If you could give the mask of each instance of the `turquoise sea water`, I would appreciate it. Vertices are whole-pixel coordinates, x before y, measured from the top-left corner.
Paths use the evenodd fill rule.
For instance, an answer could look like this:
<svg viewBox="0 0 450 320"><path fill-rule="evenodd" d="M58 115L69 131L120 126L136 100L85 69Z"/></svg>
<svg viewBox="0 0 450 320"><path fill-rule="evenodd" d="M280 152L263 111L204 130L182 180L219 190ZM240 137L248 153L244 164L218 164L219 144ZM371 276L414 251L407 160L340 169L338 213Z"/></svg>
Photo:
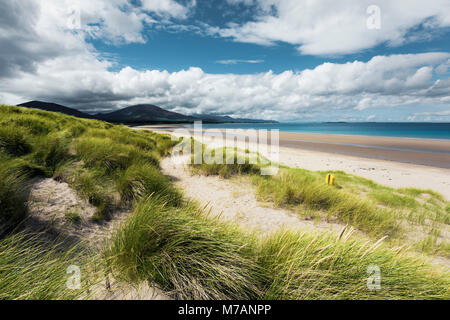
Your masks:
<svg viewBox="0 0 450 320"><path fill-rule="evenodd" d="M433 139L450 139L450 123L293 123L257 124L238 123L234 124L203 124L203 129L216 128L241 129L278 129L284 132L297 132L312 133L331 134L356 135L394 137L424 138Z"/></svg>

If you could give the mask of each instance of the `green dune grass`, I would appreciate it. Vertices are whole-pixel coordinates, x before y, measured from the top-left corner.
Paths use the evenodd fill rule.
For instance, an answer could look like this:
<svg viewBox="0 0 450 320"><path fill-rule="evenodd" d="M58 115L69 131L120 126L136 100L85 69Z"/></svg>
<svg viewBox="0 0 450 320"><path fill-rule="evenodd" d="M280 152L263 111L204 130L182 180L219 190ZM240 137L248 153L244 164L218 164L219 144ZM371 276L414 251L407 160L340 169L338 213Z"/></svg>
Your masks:
<svg viewBox="0 0 450 320"><path fill-rule="evenodd" d="M191 299L449 299L449 274L409 252L394 250L377 240L384 234L394 235L400 232L399 217L420 222L416 215L410 217L406 209L421 209L419 213L438 223L446 222L444 213L430 214L431 208L446 205L437 194L413 190L395 190L401 200L384 195L388 190L350 176L337 176L338 186L322 188L323 173L309 173L283 168L279 176L268 178L257 176L260 167L247 164L231 166L201 165L194 169L228 177L237 174L249 175L257 187L260 197L273 201L281 206L307 207L353 225L373 235L374 240L366 240L347 232L338 237L334 235L285 231L263 238L217 218L208 217L196 204L187 202L182 194L160 170L159 160L168 154L176 142L169 137L94 120L85 120L54 113L8 106L0 106L0 136L0 227L0 299L89 299L88 288L112 272L114 278L133 283L148 281L157 285L171 297ZM109 219L114 210L131 210L131 214L105 243L103 251L92 253L80 245L73 248L40 241L36 236L17 234L16 228L27 215L27 191L34 178L51 178L68 183L79 195L98 208L92 220L99 223ZM80 291L65 290L67 264L78 264L93 274ZM381 271L381 290L370 290L367 286L367 267L377 265ZM68 212L66 218L76 224L77 212ZM358 185L368 189L357 195ZM390 212L396 212L395 219L391 217Z"/></svg>
<svg viewBox="0 0 450 320"><path fill-rule="evenodd" d="M80 245L63 252L56 243L45 243L36 235L32 236L20 233L0 239L0 300L72 300L89 298L89 288L99 283L101 276L98 265L99 260L95 254L83 249ZM67 282L72 274L68 274L69 266L78 266L80 270L80 289L74 290L67 286Z"/></svg>
<svg viewBox="0 0 450 320"><path fill-rule="evenodd" d="M297 169L281 166L277 176L262 176L260 172L261 164L250 164L249 157L246 153L240 152L239 156L242 164L227 165L221 164L195 164L191 166L194 173L209 175L219 175L227 179L235 175L247 175L255 187L257 195L260 200L272 203L276 206L294 209L304 218L323 219L351 225L376 239L387 235L394 245L403 244L405 238L414 227L418 228L428 235L420 240L414 239L413 247L420 251L450 258L449 244L445 242L439 242L436 233L448 228L450 216L450 203L444 199L442 195L432 190L423 190L415 188L403 188L397 189L380 185L370 180L340 171L315 172L302 169ZM328 186L325 182L325 176L330 173L336 176L336 186ZM229 156L238 157L236 150L228 150ZM225 149L224 158L228 157Z"/></svg>
<svg viewBox="0 0 450 320"><path fill-rule="evenodd" d="M123 203L138 198L146 192L158 192L160 188L174 196L180 197L167 180L159 171L159 158L167 152L175 143L169 137L142 131L131 130L125 127L94 120L87 120L44 111L6 106L0 106L0 150L1 156L10 168L16 168L16 170L2 170L4 195L16 194L15 189L26 190L26 182L35 177L55 177L66 181L84 198L99 209L94 219L98 221L107 219L114 206L114 193L121 194ZM13 197L8 196L10 201L3 200L4 214L9 221L16 215L19 221L25 213L20 204L24 201L15 201ZM142 179L134 175L145 174Z"/></svg>
<svg viewBox="0 0 450 320"><path fill-rule="evenodd" d="M379 241L367 241L346 233L338 237L332 234L304 233L285 231L260 239L257 235L242 231L233 224L224 223L215 218L209 218L193 205L173 209L160 200L148 199L140 203L131 217L115 234L106 252L111 268L130 281L138 282L144 279L151 279L162 289L181 299L415 299L449 299L449 279L448 274L428 266L422 260L401 252L394 252ZM367 287L368 269L373 264L381 269L381 289L372 291Z"/></svg>

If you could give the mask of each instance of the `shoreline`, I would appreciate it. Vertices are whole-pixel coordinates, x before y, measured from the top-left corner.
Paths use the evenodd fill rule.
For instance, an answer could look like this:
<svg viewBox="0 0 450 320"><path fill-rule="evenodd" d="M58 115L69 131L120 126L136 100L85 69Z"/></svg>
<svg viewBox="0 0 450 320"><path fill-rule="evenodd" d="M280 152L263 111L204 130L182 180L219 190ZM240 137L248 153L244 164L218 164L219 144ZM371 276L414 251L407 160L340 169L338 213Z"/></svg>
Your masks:
<svg viewBox="0 0 450 320"><path fill-rule="evenodd" d="M285 131L279 130L280 133L306 135L329 136L346 137L353 138L351 137L362 138L378 138L413 140L437 141L450 143L450 138L421 137L402 136L372 135L341 133L327 133L291 131ZM191 124L150 124L146 125L134 125L129 127L133 128L162 129L167 129L171 130L176 129L185 129L191 131L194 129ZM202 127L202 131L208 130L212 131L217 130L232 130L251 130L246 128L219 128L221 127L213 128L206 128ZM229 123L232 124L238 124L236 123ZM273 129L267 129L269 131ZM261 130L259 129L253 129L256 130Z"/></svg>
<svg viewBox="0 0 450 320"><path fill-rule="evenodd" d="M282 143L282 134L280 131L280 144L279 163L293 168L300 168L315 171L342 171L369 179L386 186L397 188L404 188L411 187L423 189L430 189L440 193L450 202L450 169L431 165L412 163L415 159L405 159L406 161L396 161L392 155L392 150L385 149L381 150L388 155L391 154L390 159L375 159L372 154L364 153L364 156L359 156L354 152L356 147L350 147L349 154L345 154L340 145L330 149L331 144L325 144L315 143L315 147L320 146L320 150L309 149L300 143L292 145L286 145ZM450 161L450 154L445 154L425 153L420 151L414 152L398 151L403 157L413 155L417 156L430 155L434 157L438 157L442 161ZM146 129L161 133L171 134L174 130L163 130L152 127L144 126L135 129ZM444 151L450 150L450 141L442 145L438 144L425 146L421 146L431 148L442 147ZM330 137L322 134L322 138L337 139L341 137ZM364 152L370 148L362 148ZM391 144L394 141L384 141ZM405 142L400 139L400 143ZM409 138L408 142L413 142Z"/></svg>

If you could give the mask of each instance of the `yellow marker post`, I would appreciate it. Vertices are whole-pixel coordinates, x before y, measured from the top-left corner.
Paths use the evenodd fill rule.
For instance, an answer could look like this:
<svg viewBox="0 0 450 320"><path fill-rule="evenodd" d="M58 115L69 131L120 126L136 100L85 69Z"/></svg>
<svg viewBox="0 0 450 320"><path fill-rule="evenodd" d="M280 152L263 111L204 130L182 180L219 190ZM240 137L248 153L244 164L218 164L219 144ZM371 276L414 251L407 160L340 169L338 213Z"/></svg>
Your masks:
<svg viewBox="0 0 450 320"><path fill-rule="evenodd" d="M329 186L330 185L334 186L335 182L335 176L331 174L327 174L326 178L326 182Z"/></svg>

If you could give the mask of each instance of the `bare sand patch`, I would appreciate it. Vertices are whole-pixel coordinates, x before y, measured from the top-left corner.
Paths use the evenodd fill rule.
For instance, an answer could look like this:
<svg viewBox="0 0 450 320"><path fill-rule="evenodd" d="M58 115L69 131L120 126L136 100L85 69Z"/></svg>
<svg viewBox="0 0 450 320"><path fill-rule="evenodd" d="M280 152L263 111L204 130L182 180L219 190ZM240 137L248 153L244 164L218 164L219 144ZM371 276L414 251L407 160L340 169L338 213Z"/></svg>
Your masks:
<svg viewBox="0 0 450 320"><path fill-rule="evenodd" d="M112 221L99 224L92 221L91 217L95 215L97 209L86 201L80 198L74 190L65 182L58 182L52 179L38 179L32 184L28 201L28 208L29 212L28 217L25 222L25 227L35 232L46 232L62 238L68 238L74 241L83 241L93 246L99 247L106 236L110 235L112 231L116 227L125 219L129 212L125 211L120 211L114 212Z"/></svg>
<svg viewBox="0 0 450 320"><path fill-rule="evenodd" d="M25 228L33 232L40 232L50 239L59 238L69 245L80 242L100 251L103 244L127 217L131 211L118 210L112 214L112 220L100 224L93 222L90 218L95 214L97 209L86 201L81 199L73 189L65 182L58 182L52 179L37 179L32 185L28 202L29 214L24 224ZM136 286L109 277L104 283L93 286L89 297L98 300L166 300L170 298L155 286L145 281ZM80 220L74 221L73 216L78 216Z"/></svg>

